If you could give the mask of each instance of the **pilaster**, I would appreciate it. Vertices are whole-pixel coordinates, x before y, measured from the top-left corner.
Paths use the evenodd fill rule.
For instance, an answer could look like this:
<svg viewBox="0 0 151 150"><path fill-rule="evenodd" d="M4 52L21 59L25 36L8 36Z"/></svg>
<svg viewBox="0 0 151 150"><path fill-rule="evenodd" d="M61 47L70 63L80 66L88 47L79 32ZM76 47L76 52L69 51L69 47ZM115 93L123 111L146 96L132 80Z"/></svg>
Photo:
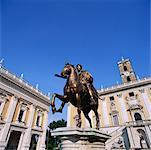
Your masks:
<svg viewBox="0 0 151 150"><path fill-rule="evenodd" d="M71 112L71 104L69 102L67 105L67 127L70 127L71 125L71 114L70 116Z"/></svg>
<svg viewBox="0 0 151 150"><path fill-rule="evenodd" d="M128 137L130 138L128 138L130 143L130 147L131 149L135 148L133 137L131 132L131 128L129 127L127 127Z"/></svg>
<svg viewBox="0 0 151 150"><path fill-rule="evenodd" d="M101 97L102 102L102 106L103 116L104 126L109 126L109 117L108 116L109 112L107 110L107 106L106 101L104 96L102 99Z"/></svg>
<svg viewBox="0 0 151 150"><path fill-rule="evenodd" d="M143 98L143 102L144 102L146 108L149 115L149 118L147 119L151 119L151 104L148 96L145 90L146 89L140 89L139 91L141 94Z"/></svg>
<svg viewBox="0 0 151 150"><path fill-rule="evenodd" d="M28 128L25 133L23 138L23 142L21 150L29 150L30 145L31 137L32 124L34 116L35 108L35 106L33 105L30 106L29 114L30 114L28 119L27 122L27 126Z"/></svg>
<svg viewBox="0 0 151 150"><path fill-rule="evenodd" d="M149 126L148 124L148 126L146 125L145 127L147 135L146 135L148 138L150 149L151 147L151 130Z"/></svg>
<svg viewBox="0 0 151 150"><path fill-rule="evenodd" d="M39 150L45 150L46 146L45 143L46 133L48 122L48 113L46 110L44 113L43 127L43 132L40 138L40 141Z"/></svg>
<svg viewBox="0 0 151 150"><path fill-rule="evenodd" d="M5 122L6 122L1 132L0 137L0 143L1 147L0 150L1 150L5 149L6 143L6 141L10 127L13 117L15 110L17 104L18 98L14 96L12 96L10 101L10 105L9 105L6 118L5 117Z"/></svg>
<svg viewBox="0 0 151 150"><path fill-rule="evenodd" d="M125 123L129 121L128 118L128 113L126 109L126 105L123 98L122 93L121 93L117 95L118 99L118 100L120 104L121 109L123 118L123 123Z"/></svg>

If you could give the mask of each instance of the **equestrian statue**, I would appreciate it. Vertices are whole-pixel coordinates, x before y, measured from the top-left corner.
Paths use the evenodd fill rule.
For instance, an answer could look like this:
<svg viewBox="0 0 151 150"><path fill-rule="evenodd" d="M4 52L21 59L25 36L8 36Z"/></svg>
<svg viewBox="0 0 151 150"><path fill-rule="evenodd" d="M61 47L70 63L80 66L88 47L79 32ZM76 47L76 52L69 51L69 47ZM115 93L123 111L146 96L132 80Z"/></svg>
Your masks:
<svg viewBox="0 0 151 150"><path fill-rule="evenodd" d="M81 122L82 124L81 117L81 111L82 111L85 117L89 122L91 129L92 127L92 125L91 120L88 114L89 114L90 111L93 110L96 117L96 129L99 129L99 124L98 105L98 94L96 90L93 85L93 78L91 74L88 71L82 70L82 65L78 64L75 68L74 65L67 63L64 67L60 75L56 74L55 75L55 76L63 78L67 80L64 89L64 95L60 95L56 93L54 94L53 94L51 102L52 110L53 113L58 112L62 112L62 110L65 104L69 102L77 108L78 118L78 120L77 127L81 127ZM57 110L55 106L55 98L61 99L62 103L59 109Z"/></svg>

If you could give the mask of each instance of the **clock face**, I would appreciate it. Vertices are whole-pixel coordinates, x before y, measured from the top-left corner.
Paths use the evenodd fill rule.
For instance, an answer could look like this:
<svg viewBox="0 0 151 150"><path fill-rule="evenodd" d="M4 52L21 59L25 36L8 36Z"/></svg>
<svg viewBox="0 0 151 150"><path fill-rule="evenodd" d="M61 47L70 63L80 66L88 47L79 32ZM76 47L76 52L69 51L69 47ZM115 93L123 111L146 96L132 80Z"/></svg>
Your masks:
<svg viewBox="0 0 151 150"><path fill-rule="evenodd" d="M127 71L125 71L124 74L125 76L129 76L129 72Z"/></svg>

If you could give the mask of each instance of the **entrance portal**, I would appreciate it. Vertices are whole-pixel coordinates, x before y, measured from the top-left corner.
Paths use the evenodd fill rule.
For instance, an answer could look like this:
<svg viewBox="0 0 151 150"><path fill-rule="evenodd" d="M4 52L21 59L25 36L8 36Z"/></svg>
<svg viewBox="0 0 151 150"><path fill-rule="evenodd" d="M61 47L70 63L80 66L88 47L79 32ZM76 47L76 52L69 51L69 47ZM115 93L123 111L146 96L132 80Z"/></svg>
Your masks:
<svg viewBox="0 0 151 150"><path fill-rule="evenodd" d="M20 138L21 134L21 132L17 131L12 131L10 135L8 143L6 149L9 150L17 150Z"/></svg>

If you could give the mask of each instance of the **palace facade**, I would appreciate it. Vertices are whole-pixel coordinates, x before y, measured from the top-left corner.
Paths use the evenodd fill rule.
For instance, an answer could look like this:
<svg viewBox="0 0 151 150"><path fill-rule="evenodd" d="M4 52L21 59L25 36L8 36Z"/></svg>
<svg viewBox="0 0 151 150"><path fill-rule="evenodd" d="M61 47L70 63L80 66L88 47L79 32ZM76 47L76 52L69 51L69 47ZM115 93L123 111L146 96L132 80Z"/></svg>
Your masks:
<svg viewBox="0 0 151 150"><path fill-rule="evenodd" d="M50 102L49 97L43 94L37 89L39 88L35 88L31 85L25 81L24 81L22 77L18 77L15 75L11 73L1 65L0 66L0 150L6 150L4 149L11 150L45 150L45 144L46 132L48 120L48 115L50 104Z"/></svg>
<svg viewBox="0 0 151 150"><path fill-rule="evenodd" d="M100 130L104 131L112 136L112 138L106 142L106 149L110 150L111 149L117 150L118 149L151 149L151 77L148 78L138 79L134 71L131 63L129 59L122 59L118 64L119 72L120 70L120 75L122 80L122 84L98 90L99 96L99 107L98 109L100 117ZM68 127L75 127L77 118L77 110L73 105L69 104L68 105L67 123ZM87 121L82 114L82 127L90 127ZM93 127L95 127L95 115L91 111L89 115L90 115L92 119Z"/></svg>

